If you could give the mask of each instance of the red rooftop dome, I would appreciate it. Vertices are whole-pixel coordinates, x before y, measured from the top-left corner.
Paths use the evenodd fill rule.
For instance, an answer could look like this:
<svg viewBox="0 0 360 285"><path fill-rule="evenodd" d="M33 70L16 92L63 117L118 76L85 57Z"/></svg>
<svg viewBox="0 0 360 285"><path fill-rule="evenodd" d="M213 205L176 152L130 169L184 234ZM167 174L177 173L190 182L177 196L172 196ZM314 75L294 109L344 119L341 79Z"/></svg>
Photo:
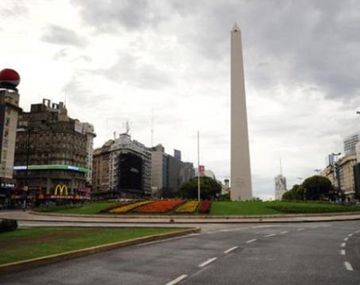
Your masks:
<svg viewBox="0 0 360 285"><path fill-rule="evenodd" d="M14 87L15 87L19 84L20 80L20 76L19 75L15 70L11 69L4 69L0 71L0 85L3 84L11 85Z"/></svg>

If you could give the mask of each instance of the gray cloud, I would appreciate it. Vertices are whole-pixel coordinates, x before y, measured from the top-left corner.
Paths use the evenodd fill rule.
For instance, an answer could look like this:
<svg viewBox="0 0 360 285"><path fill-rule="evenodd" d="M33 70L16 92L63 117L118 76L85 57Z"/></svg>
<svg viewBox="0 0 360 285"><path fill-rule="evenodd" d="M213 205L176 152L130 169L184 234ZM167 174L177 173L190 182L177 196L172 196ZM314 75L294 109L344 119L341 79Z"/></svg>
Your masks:
<svg viewBox="0 0 360 285"><path fill-rule="evenodd" d="M6 7L0 7L0 14L1 18L9 18L22 17L28 13L29 11L28 7L26 7L26 2L23 1L23 0L20 0L16 1L7 1L6 3Z"/></svg>
<svg viewBox="0 0 360 285"><path fill-rule="evenodd" d="M144 31L150 29L160 29L164 33L176 35L180 43L193 51L194 55L206 61L227 62L229 51L229 31L236 20L242 28L243 36L246 76L249 83L259 89L267 89L275 84L295 82L317 88L331 98L346 100L359 95L360 83L356 75L360 73L360 34L356 31L360 24L360 2L346 0L341 2L336 0L302 1L275 0L271 1L237 1L233 0L221 1L148 1L144 0L132 1L111 1L99 6L97 1L74 0L85 22L100 31L114 31L121 27L131 30ZM170 25L174 20L181 25Z"/></svg>
<svg viewBox="0 0 360 285"><path fill-rule="evenodd" d="M134 56L128 55L121 55L116 63L110 67L105 69L90 70L90 72L105 76L107 78L117 83L127 83L134 86L145 89L161 89L168 86L172 84L173 82L172 78L164 71L153 65L146 63L142 63L140 58Z"/></svg>
<svg viewBox="0 0 360 285"><path fill-rule="evenodd" d="M156 2L145 0L124 0L120 1L112 0L102 2L100 6L97 0L73 0L74 5L80 9L81 16L85 22L93 26L98 30L102 32L108 32L106 33L117 31L119 28L124 27L130 30L136 30L149 28L155 26L160 22L164 20L164 15L160 13L161 9L154 4Z"/></svg>
<svg viewBox="0 0 360 285"><path fill-rule="evenodd" d="M86 45L86 40L83 38L79 36L72 30L62 27L54 25L49 25L41 38L43 41L55 44L66 45L70 45L75 46L82 47Z"/></svg>

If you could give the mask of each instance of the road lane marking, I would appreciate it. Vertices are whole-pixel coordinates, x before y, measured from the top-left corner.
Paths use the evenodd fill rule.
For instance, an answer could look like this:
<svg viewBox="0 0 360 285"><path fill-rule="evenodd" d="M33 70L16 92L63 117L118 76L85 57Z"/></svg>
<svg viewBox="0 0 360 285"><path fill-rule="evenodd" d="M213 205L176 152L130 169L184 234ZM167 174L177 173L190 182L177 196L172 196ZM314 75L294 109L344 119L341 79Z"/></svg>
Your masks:
<svg viewBox="0 0 360 285"><path fill-rule="evenodd" d="M165 284L168 285L173 285L177 284L184 279L187 278L188 275L184 274L171 281Z"/></svg>
<svg viewBox="0 0 360 285"><path fill-rule="evenodd" d="M303 231L305 229L303 228L298 228L297 231Z"/></svg>
<svg viewBox="0 0 360 285"><path fill-rule="evenodd" d="M341 243L341 247L346 247L346 243Z"/></svg>
<svg viewBox="0 0 360 285"><path fill-rule="evenodd" d="M353 271L353 267L352 266L349 262L345 261L344 263L345 267L348 271Z"/></svg>
<svg viewBox="0 0 360 285"><path fill-rule="evenodd" d="M345 255L345 253L346 253L344 249L343 248L340 252L341 255Z"/></svg>
<svg viewBox="0 0 360 285"><path fill-rule="evenodd" d="M289 232L287 231L284 231L280 232L280 234L285 234Z"/></svg>
<svg viewBox="0 0 360 285"><path fill-rule="evenodd" d="M199 267L204 267L211 263L217 259L217 257L212 257L214 258L211 258L204 262L199 265Z"/></svg>
<svg viewBox="0 0 360 285"><path fill-rule="evenodd" d="M245 242L248 244L256 241L258 239L252 239Z"/></svg>
<svg viewBox="0 0 360 285"><path fill-rule="evenodd" d="M348 241L348 237L346 237L345 236L344 241Z"/></svg>
<svg viewBox="0 0 360 285"><path fill-rule="evenodd" d="M353 235L351 232L349 235L348 233L348 237L352 237Z"/></svg>
<svg viewBox="0 0 360 285"><path fill-rule="evenodd" d="M234 247L228 249L224 251L225 254L229 253L234 250L238 248L238 246L234 246Z"/></svg>
<svg viewBox="0 0 360 285"><path fill-rule="evenodd" d="M272 237L277 235L275 234L269 234L264 237Z"/></svg>

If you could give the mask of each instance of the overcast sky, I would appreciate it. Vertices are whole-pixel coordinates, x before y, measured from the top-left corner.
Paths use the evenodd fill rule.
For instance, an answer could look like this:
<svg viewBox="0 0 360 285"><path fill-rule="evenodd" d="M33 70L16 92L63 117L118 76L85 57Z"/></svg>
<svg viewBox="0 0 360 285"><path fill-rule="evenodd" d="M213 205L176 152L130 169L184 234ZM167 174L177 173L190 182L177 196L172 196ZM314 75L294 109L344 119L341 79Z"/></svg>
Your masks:
<svg viewBox="0 0 360 285"><path fill-rule="evenodd" d="M129 119L132 137L150 147L152 120L154 129L154 144L162 143L168 153L172 154L174 148L181 150L184 160L197 163L196 134L200 129L201 162L206 168L214 171L218 179L228 178L230 174L230 31L235 21L241 27L242 33L248 111L251 163L254 195L265 199L274 195L274 176L279 174L279 161L282 157L283 173L288 178L288 188L299 181L298 177L305 177L314 174L314 169L325 167L325 158L329 153L343 151L342 138L359 130L360 120L355 113L360 107L360 1L270 0L257 1L163 0L22 0L0 0L0 68L15 68L20 74L20 105L27 112L31 103L41 102L42 98L48 98L56 102L65 100L71 117L92 123L96 131L95 147L99 147L116 133L124 132L124 122Z"/></svg>

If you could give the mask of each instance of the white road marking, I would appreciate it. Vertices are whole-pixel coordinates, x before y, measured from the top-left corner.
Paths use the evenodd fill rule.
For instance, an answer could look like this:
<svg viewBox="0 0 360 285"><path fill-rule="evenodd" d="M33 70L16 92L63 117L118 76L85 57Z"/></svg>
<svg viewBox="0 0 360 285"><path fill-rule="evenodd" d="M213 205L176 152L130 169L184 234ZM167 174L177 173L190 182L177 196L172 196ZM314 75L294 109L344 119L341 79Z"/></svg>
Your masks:
<svg viewBox="0 0 360 285"><path fill-rule="evenodd" d="M245 242L248 244L256 241L258 239L252 239Z"/></svg>
<svg viewBox="0 0 360 285"><path fill-rule="evenodd" d="M277 235L275 234L269 234L264 237L272 237Z"/></svg>
<svg viewBox="0 0 360 285"><path fill-rule="evenodd" d="M344 263L345 267L348 271L353 271L353 267L352 266L349 262L345 261Z"/></svg>
<svg viewBox="0 0 360 285"><path fill-rule="evenodd" d="M305 229L303 228L298 228L297 231L301 231Z"/></svg>
<svg viewBox="0 0 360 285"><path fill-rule="evenodd" d="M234 250L238 248L238 246L234 246L234 247L228 249L224 251L225 254L229 253Z"/></svg>
<svg viewBox="0 0 360 285"><path fill-rule="evenodd" d="M174 285L178 283L187 277L189 275L184 274L171 281L165 284L168 285Z"/></svg>
<svg viewBox="0 0 360 285"><path fill-rule="evenodd" d="M344 241L348 241L348 237L346 237L345 236Z"/></svg>
<svg viewBox="0 0 360 285"><path fill-rule="evenodd" d="M209 264L216 260L217 258L218 257L215 257L211 258L204 262L199 265L199 267L204 267Z"/></svg>
<svg viewBox="0 0 360 285"><path fill-rule="evenodd" d="M285 234L289 232L287 231L284 231L280 232L280 234Z"/></svg>
<svg viewBox="0 0 360 285"><path fill-rule="evenodd" d="M351 233L347 235L349 236L347 237L352 237L353 235L353 233Z"/></svg>
<svg viewBox="0 0 360 285"><path fill-rule="evenodd" d="M341 247L346 247L346 243L341 243Z"/></svg>
<svg viewBox="0 0 360 285"><path fill-rule="evenodd" d="M344 249L343 249L339 251L341 252L340 253L341 255L345 255L346 253Z"/></svg>

